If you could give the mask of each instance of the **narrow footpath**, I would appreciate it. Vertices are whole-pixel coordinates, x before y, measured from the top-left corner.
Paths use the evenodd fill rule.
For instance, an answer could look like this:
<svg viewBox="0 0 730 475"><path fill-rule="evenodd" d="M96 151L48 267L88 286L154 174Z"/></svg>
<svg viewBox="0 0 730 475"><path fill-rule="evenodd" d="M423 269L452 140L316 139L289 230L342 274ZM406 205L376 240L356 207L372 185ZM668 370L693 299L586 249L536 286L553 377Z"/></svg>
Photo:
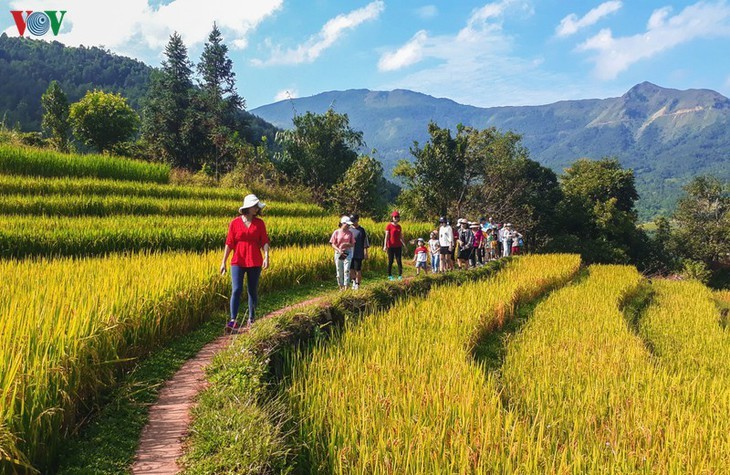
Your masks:
<svg viewBox="0 0 730 475"><path fill-rule="evenodd" d="M160 475L178 474L181 470L176 460L183 455L183 441L186 436L191 421L190 413L198 393L206 388L205 368L210 364L215 355L227 347L236 335L224 335L208 344L194 357L186 362L174 376L168 381L160 392L158 401L150 409L148 422L143 431L131 470L133 474ZM263 319L275 316L293 309L317 303L326 297L316 297L278 310L267 315Z"/></svg>

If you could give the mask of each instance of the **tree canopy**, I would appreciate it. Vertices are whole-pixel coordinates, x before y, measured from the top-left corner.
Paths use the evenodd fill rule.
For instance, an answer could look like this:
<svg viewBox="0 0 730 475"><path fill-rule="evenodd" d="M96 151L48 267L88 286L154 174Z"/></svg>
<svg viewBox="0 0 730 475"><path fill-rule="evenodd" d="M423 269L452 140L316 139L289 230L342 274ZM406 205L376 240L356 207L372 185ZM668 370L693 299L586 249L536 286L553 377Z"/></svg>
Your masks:
<svg viewBox="0 0 730 475"><path fill-rule="evenodd" d="M354 163L358 156L358 149L364 145L362 133L351 128L347 114L338 114L331 108L323 114L308 112L293 118L294 128L277 134L277 141L283 149L277 156L277 166L287 175L296 181L311 186L323 201L326 196L326 191L342 178L347 169Z"/></svg>
<svg viewBox="0 0 730 475"><path fill-rule="evenodd" d="M87 145L95 148L101 152L109 151L116 144L132 137L136 132L140 121L138 116L121 95L96 90L88 92L79 102L71 104L69 118L74 134L78 140Z"/></svg>

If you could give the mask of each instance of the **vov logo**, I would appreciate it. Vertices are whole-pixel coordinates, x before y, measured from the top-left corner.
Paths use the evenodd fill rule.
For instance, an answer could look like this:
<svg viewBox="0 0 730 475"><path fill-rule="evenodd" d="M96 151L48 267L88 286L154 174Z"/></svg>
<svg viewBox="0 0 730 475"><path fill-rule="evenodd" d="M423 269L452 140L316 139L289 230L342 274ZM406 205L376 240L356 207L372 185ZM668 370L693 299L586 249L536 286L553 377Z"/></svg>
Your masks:
<svg viewBox="0 0 730 475"><path fill-rule="evenodd" d="M67 11L56 11L52 10L42 11L35 11L27 10L25 11L10 11L13 17L20 36L24 36L26 29L31 34L35 36L44 36L50 29L56 37L57 36L62 22ZM60 19L58 15L60 12ZM25 18L23 15L25 12Z"/></svg>

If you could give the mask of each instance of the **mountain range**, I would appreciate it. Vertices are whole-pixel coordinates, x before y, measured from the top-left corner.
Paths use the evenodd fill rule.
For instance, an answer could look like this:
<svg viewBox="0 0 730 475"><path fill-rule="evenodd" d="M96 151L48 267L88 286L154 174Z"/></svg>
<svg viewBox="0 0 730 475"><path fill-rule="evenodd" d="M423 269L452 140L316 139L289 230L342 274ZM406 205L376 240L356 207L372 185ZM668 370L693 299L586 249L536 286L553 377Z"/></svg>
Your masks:
<svg viewBox="0 0 730 475"><path fill-rule="evenodd" d="M624 166L634 169L640 197L639 210L643 220L670 211L681 192L681 186L698 174L712 174L730 180L730 99L712 90L674 90L644 82L633 87L623 95L615 98L563 101L547 105L480 108L407 90L373 91L362 89L330 92L278 102L253 109L252 113L280 128L291 128L293 115L309 111L321 114L331 107L338 112L348 114L352 128L363 131L368 150L375 149L377 158L381 159L388 177L398 159L411 158L409 149L415 140L422 144L428 140L427 125L430 120L453 130L459 123L479 128L494 127L519 133L532 158L560 173L575 160L582 157L595 158L610 156L618 158Z"/></svg>
<svg viewBox="0 0 730 475"><path fill-rule="evenodd" d="M454 130L459 123L481 128L492 126L521 133L532 158L560 173L577 158L615 156L626 166L634 169L641 198L638 205L643 220L672 210L683 185L697 174L711 174L730 181L730 99L710 90L678 90L663 88L647 82L636 85L620 97L556 102L551 105L480 108L407 90L382 91L358 90L335 91L279 102L253 109L253 115L243 112L249 121L244 135L247 140L256 141L263 135L273 137L276 131L269 122L281 128L291 127L294 114L310 111L321 113L332 107L339 112L347 113L354 129L363 131L367 146L362 151L378 150L375 156L383 162L387 178L398 159L411 158L409 150L415 140L423 144L428 140L427 125L430 120ZM96 88L123 94L135 109L140 110L153 68L141 62L94 47L66 47L60 43L9 37L3 33L0 37L0 123L26 131L39 130L42 111L39 100L51 80L58 80L71 102L77 101L89 90Z"/></svg>

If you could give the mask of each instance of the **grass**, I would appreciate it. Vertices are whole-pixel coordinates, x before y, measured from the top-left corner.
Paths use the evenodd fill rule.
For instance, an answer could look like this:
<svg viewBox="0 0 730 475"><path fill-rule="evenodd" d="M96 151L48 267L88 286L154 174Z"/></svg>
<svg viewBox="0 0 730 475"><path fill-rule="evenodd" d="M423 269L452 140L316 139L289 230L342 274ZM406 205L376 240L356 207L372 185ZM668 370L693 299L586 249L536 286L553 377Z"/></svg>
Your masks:
<svg viewBox="0 0 730 475"><path fill-rule="evenodd" d="M324 338L348 321L360 320L373 312L388 308L400 298L425 295L431 287L441 284L467 282L485 276L499 267L501 262L474 271L422 276L412 280L377 283L359 291L338 294L331 299L312 308L297 310L260 323L254 331L237 340L236 344L218 356L209 370L210 387L201 395L199 405L194 412L194 420L184 462L187 473L289 473L294 452L301 449L289 442L287 424L287 411L278 398L272 396L287 373L288 359L293 350Z"/></svg>
<svg viewBox="0 0 730 475"><path fill-rule="evenodd" d="M58 474L122 474L127 473L132 464L142 430L148 419L148 407L156 401L164 382L172 377L183 364L198 353L203 346L222 334L222 328L227 319L227 314L218 314L193 332L175 339L139 362L126 376L118 389L100 404L100 409L75 437L68 442L61 459ZM333 284L317 281L262 295L258 314L264 315L278 309L319 295L332 289ZM375 279L375 274L366 274L365 279Z"/></svg>
<svg viewBox="0 0 730 475"><path fill-rule="evenodd" d="M39 468L52 467L64 434L76 427L76 414L84 414L101 391L115 384L119 371L128 360L146 352L149 347L196 327L209 314L224 306L230 291L229 279L217 275L220 251L201 255L186 253L111 256L101 259L62 259L51 261L0 261L0 274L14 277L0 281L0 359L5 370L0 375L0 421L7 436L0 438L0 453L6 453L20 461L27 459ZM329 279L334 273L331 248L320 246L309 248L272 249L272 267L262 275L260 290L264 292L291 287L293 283ZM375 251L369 264L375 268L384 269L385 255Z"/></svg>
<svg viewBox="0 0 730 475"><path fill-rule="evenodd" d="M656 281L652 286L653 298L646 300L645 282L634 268L618 266L591 266L586 280L556 292L536 308L530 320L510 343L503 370L504 387L510 410L519 423L533 438L523 438L520 446L511 449L524 471L546 473L727 473L730 467L730 423L725 416L729 412L730 395L726 381L717 378L723 355L716 355L720 329L711 299L702 297L701 286L687 289L685 294L686 310L676 303L679 289L664 290L665 283ZM625 316L621 309L632 300L638 300L631 307L639 309L638 334L632 324L636 319ZM653 353L646 346L645 341L650 342Z"/></svg>
<svg viewBox="0 0 730 475"><path fill-rule="evenodd" d="M485 334L498 328L513 315L516 306L566 282L576 273L581 262L577 256L556 255L522 256L492 277L459 286L443 286L431 291L425 299L409 299L356 325L349 326L338 344L315 349L310 357L295 361L293 381L289 393L293 412L298 420L297 433L306 449L297 468L306 473L486 473L490 471L511 471L510 465L500 465L503 452L511 453L509 420L503 416L499 391L480 366L471 357L474 346Z"/></svg>
<svg viewBox="0 0 730 475"><path fill-rule="evenodd" d="M94 216L99 217L125 215L143 216L152 215L181 216L226 217L232 219L241 203L240 198L232 199L166 198L108 195L50 195L46 196L24 195L0 195L0 209L4 215L65 216L73 217ZM267 202L266 216L290 216L299 218L324 217L330 214L315 204L276 202ZM336 218L330 217L333 222Z"/></svg>
<svg viewBox="0 0 730 475"><path fill-rule="evenodd" d="M222 249L228 227L234 217L167 216L162 215L142 216L78 217L0 216L0 258L21 258L37 256L55 257L62 256L98 256L116 252L157 251L206 251L212 249ZM336 216L302 218L289 216L263 217L273 246L326 244L339 221ZM373 248L378 249L385 224L363 219L362 224L370 235ZM406 240L427 232L432 226L428 223L409 223L403 226Z"/></svg>
<svg viewBox="0 0 730 475"><path fill-rule="evenodd" d="M46 149L0 144L0 173L19 175L51 177L83 177L106 178L144 182L165 183L169 182L170 167L166 165L146 162L111 156L91 154L87 155L71 154L66 154Z"/></svg>

